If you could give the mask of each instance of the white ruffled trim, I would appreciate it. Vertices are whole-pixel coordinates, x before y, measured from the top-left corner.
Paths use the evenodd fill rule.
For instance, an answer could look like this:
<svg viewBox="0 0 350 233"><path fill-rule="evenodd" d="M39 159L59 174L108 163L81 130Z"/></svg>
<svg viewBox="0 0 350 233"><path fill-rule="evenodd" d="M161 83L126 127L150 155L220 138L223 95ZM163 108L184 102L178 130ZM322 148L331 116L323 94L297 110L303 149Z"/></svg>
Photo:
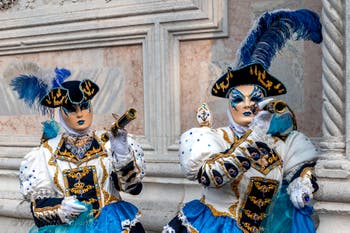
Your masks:
<svg viewBox="0 0 350 233"><path fill-rule="evenodd" d="M37 191L35 191L37 192L33 191L31 196L32 200L32 201L36 199L40 199L44 198L55 197L57 196L54 192L46 189L41 189Z"/></svg>
<svg viewBox="0 0 350 233"><path fill-rule="evenodd" d="M187 219L185 215L182 211L182 210L180 211L178 216L182 223L182 225L186 227L187 231L193 233L195 230L195 233L199 233L198 232L191 224Z"/></svg>
<svg viewBox="0 0 350 233"><path fill-rule="evenodd" d="M171 227L168 225L167 225L163 227L163 229L162 233L175 233L175 230Z"/></svg>
<svg viewBox="0 0 350 233"><path fill-rule="evenodd" d="M137 213L134 219L130 221L129 219L124 220L122 223L121 222L123 232L126 231L126 232L130 232L131 228L137 224L139 222L140 222L141 213Z"/></svg>

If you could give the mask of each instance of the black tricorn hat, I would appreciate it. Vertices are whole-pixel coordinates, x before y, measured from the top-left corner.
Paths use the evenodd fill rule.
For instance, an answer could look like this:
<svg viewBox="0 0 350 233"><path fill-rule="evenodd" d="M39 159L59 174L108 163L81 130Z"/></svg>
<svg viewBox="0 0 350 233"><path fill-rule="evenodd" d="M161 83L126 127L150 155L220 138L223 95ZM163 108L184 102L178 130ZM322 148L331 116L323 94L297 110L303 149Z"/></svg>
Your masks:
<svg viewBox="0 0 350 233"><path fill-rule="evenodd" d="M60 107L60 106L69 104L79 104L85 101L91 100L95 96L99 90L99 87L92 80L87 79L80 81L76 80L63 82L59 87L51 89L51 91L43 97L41 101L41 105L52 108Z"/></svg>
<svg viewBox="0 0 350 233"><path fill-rule="evenodd" d="M265 92L265 97L286 94L286 87L277 79L267 72L269 68L272 60L275 56L277 52L281 50L289 39L298 40L310 40L316 43L322 43L322 27L318 14L307 9L291 10L282 9L264 13L258 18L246 37L237 51L236 56L231 69L218 79L212 88L212 95L220 97L227 98L232 88L240 85L249 84L260 86Z"/></svg>
<svg viewBox="0 0 350 233"><path fill-rule="evenodd" d="M224 98L228 98L228 95L233 88L242 85L256 85L260 87L265 93L265 97L270 96L274 96L284 94L287 92L285 87L282 82L281 82L270 74L267 71L260 63L254 63L239 68L235 70L230 69L216 81L212 87L211 93L215 96Z"/></svg>

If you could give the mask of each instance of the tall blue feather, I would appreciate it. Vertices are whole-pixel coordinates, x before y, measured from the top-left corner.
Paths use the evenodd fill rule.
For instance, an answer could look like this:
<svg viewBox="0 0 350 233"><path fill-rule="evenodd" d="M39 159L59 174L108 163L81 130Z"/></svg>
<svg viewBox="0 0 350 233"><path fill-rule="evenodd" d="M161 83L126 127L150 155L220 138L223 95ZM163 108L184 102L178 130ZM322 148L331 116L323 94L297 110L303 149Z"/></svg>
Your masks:
<svg viewBox="0 0 350 233"><path fill-rule="evenodd" d="M55 68L55 72L56 76L54 79L52 85L53 83L53 88L56 88L62 85L60 84L63 83L71 74L71 73L68 69L62 68L61 69Z"/></svg>
<svg viewBox="0 0 350 233"><path fill-rule="evenodd" d="M40 75L29 74L21 74L17 76L11 80L10 85L14 91L18 93L20 99L24 100L25 104L34 109L39 111L44 115L48 113L51 115L53 114L53 110L44 106L40 104L41 99L53 88L58 87L71 75L70 71L64 68L60 69L56 68L54 74L48 73L49 72L44 73L40 73ZM24 71L20 70L21 73Z"/></svg>
<svg viewBox="0 0 350 233"><path fill-rule="evenodd" d="M248 35L246 39L239 50L234 63L234 68L238 68L253 63L260 63L267 69L270 67L271 61L278 51L283 48L287 40L291 39L298 40L302 39L306 40L310 40L316 43L321 43L322 41L321 23L317 14L307 9L302 9L294 11L282 10L271 12L267 12L261 16L255 26Z"/></svg>
<svg viewBox="0 0 350 233"><path fill-rule="evenodd" d="M18 93L20 99L24 100L25 103L30 107L35 107L40 108L40 106L35 102L38 101L42 98L47 94L49 88L47 84L37 77L33 75L20 75L11 80L10 85L12 89ZM43 110L45 109L40 109Z"/></svg>

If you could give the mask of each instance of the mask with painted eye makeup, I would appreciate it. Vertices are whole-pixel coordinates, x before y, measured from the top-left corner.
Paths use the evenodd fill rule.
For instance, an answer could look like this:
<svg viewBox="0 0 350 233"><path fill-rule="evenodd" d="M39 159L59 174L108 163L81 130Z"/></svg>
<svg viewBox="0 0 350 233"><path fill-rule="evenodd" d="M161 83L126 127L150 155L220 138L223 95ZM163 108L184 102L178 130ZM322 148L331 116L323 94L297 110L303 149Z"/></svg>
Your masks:
<svg viewBox="0 0 350 233"><path fill-rule="evenodd" d="M254 85L242 85L238 86L232 90L229 96L229 100L230 110L233 120L238 124L242 126L248 126L253 119L256 113L252 111L252 107L264 99L264 94L260 88Z"/></svg>
<svg viewBox="0 0 350 233"><path fill-rule="evenodd" d="M63 105L62 108L63 112L67 115L70 113L73 113L77 111L76 107L77 105L70 103ZM81 103L77 106L79 106L81 111L86 110L90 110L90 103L89 101L85 101Z"/></svg>

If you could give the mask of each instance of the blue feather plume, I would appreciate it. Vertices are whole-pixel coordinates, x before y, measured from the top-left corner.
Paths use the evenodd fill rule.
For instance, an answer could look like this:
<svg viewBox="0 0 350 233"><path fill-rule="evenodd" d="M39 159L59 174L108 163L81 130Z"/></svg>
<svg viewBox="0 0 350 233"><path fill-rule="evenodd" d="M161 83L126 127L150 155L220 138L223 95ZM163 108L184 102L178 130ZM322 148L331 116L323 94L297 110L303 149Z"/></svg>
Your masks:
<svg viewBox="0 0 350 233"><path fill-rule="evenodd" d="M301 39L313 41L315 43L322 43L322 31L321 33L322 26L320 22L319 17L316 13L306 9L302 9L294 11L282 10L264 13L258 20L256 25L252 29L238 51L233 67L237 68L254 63L260 63L267 69L270 67L271 61L278 51L281 50L289 39L299 40Z"/></svg>
<svg viewBox="0 0 350 233"><path fill-rule="evenodd" d="M44 71L34 63L27 63L26 62L22 63L12 64L5 73L9 80L11 76L10 85L13 90L17 92L20 100L21 98L29 107L39 111L42 115L48 114L53 115L53 110L44 106L40 104L41 99L53 88L58 87L71 75L70 71L64 68L60 69L56 68L53 73L52 71Z"/></svg>
<svg viewBox="0 0 350 233"><path fill-rule="evenodd" d="M60 84L63 83L71 74L72 73L68 70L64 68L58 69L59 68L55 68L55 73L56 75L53 81L53 88L56 88L62 85Z"/></svg>
<svg viewBox="0 0 350 233"><path fill-rule="evenodd" d="M38 101L46 95L49 89L49 88L48 84L44 82L40 79L37 77L33 75L20 75L11 80L10 85L14 91L18 93L20 99L24 100L25 103L30 107L38 107L40 106L36 105L36 101Z"/></svg>

